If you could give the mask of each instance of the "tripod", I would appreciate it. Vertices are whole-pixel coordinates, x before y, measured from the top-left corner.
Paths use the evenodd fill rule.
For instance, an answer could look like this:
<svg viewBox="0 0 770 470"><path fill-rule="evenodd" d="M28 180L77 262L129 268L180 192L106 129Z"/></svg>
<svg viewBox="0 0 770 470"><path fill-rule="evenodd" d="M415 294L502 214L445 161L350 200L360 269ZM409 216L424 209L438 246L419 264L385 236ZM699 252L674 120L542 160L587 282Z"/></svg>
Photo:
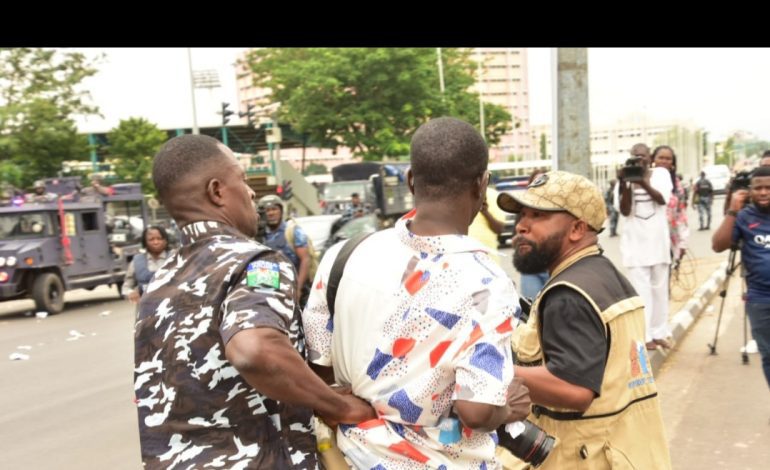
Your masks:
<svg viewBox="0 0 770 470"><path fill-rule="evenodd" d="M716 350L720 325L725 304L726 296L731 278L734 272L741 266L741 262L736 262L736 254L739 248L738 244L731 245L726 272L726 278L722 289L719 294L722 298L720 306L716 328L713 343L708 344L711 355L717 355ZM744 312L743 324L744 340L743 342L744 346L742 354L742 364L749 364L749 359L747 349L747 319Z"/></svg>

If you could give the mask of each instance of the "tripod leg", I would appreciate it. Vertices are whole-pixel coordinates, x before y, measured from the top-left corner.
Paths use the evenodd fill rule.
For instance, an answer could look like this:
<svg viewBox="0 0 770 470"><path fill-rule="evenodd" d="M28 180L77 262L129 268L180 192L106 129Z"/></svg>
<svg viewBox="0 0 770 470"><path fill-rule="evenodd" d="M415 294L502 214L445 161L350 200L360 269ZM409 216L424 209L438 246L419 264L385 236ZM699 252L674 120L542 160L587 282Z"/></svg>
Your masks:
<svg viewBox="0 0 770 470"><path fill-rule="evenodd" d="M718 294L722 297L713 343L708 344L711 355L716 355L716 349L721 321L726 299L726 295L729 287L730 280L736 268L735 259L737 248L732 246L728 260L728 265L726 271L726 278L724 282L723 290Z"/></svg>
<svg viewBox="0 0 770 470"><path fill-rule="evenodd" d="M747 328L748 330L747 320L748 314L744 308L743 325L743 336L744 340L743 343L744 345L742 353L742 362L745 366L749 364L748 347L748 333Z"/></svg>

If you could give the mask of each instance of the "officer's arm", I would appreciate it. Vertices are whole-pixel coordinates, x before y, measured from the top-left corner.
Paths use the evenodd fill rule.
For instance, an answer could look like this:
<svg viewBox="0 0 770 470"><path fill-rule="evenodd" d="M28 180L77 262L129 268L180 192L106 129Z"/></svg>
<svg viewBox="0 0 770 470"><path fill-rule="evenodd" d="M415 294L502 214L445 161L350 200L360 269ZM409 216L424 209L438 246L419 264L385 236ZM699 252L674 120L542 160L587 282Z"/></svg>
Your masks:
<svg viewBox="0 0 770 470"><path fill-rule="evenodd" d="M285 403L312 408L327 421L354 424L376 418L376 414L369 404L352 395L337 393L312 371L297 351L293 348L287 334L272 328L264 327L241 330L232 337L225 347L225 355L242 376L254 389L271 398Z"/></svg>
<svg viewBox="0 0 770 470"><path fill-rule="evenodd" d="M546 406L566 408L581 411L587 410L596 395L590 389L567 382L553 375L545 366L531 367L516 366L514 375L524 378L524 383L529 388L530 397L533 402Z"/></svg>

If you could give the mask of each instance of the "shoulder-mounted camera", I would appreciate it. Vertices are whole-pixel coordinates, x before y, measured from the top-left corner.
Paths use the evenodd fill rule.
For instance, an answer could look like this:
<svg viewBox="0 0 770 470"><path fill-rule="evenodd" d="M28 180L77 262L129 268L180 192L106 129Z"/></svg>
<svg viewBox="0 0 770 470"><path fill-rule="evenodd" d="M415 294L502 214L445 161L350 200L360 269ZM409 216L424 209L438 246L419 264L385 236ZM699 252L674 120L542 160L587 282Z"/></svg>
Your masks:
<svg viewBox="0 0 770 470"><path fill-rule="evenodd" d="M751 180L753 176L753 171L745 171L738 172L733 178L729 189L731 193L740 190L749 190L751 184Z"/></svg>

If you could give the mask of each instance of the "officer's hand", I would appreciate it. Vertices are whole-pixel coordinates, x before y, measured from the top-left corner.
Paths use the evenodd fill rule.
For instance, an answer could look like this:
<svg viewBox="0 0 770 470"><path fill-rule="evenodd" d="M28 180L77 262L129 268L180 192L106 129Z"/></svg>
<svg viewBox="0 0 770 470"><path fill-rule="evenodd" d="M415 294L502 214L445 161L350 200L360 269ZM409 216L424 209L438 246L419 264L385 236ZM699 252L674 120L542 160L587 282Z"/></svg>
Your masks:
<svg viewBox="0 0 770 470"><path fill-rule="evenodd" d="M316 410L316 413L327 425L333 429L339 424L356 424L377 418L377 413L369 403L352 394L351 387L333 387L334 391L341 395L344 400L346 405L338 410L334 415L324 415Z"/></svg>
<svg viewBox="0 0 770 470"><path fill-rule="evenodd" d="M531 402L528 389L524 383L524 378L515 376L508 389L508 395L506 403L508 410L508 416L505 422L508 423L522 420L530 414Z"/></svg>

